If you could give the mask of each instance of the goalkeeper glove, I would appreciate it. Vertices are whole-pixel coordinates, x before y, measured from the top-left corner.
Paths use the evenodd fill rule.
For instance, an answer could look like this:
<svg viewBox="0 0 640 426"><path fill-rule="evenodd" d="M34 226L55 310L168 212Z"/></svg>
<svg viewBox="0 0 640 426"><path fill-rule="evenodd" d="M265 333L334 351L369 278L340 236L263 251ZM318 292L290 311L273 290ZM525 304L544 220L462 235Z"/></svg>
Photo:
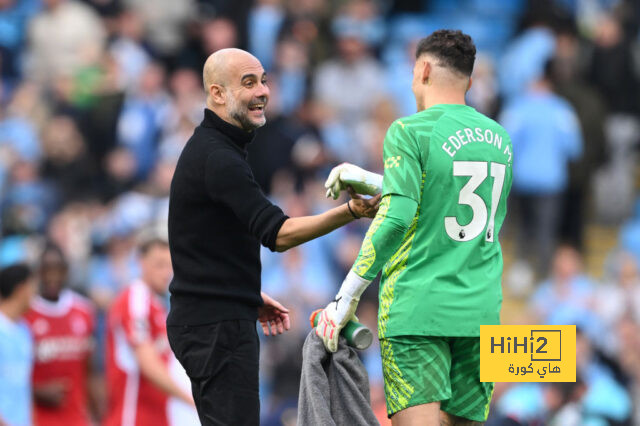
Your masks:
<svg viewBox="0 0 640 426"><path fill-rule="evenodd" d="M325 188L327 188L326 196L334 199L338 198L341 191L346 189L347 186L351 186L357 194L371 195L375 195L382 192L382 184L383 176L375 173L370 172L352 164L348 163L342 163L332 169L325 183Z"/></svg>
<svg viewBox="0 0 640 426"><path fill-rule="evenodd" d="M354 272L350 271L343 283L336 297L321 313L315 330L317 335L322 339L326 349L331 352L336 352L338 347L338 340L341 329L351 320L357 321L355 313L360 297L370 282L359 276Z"/></svg>

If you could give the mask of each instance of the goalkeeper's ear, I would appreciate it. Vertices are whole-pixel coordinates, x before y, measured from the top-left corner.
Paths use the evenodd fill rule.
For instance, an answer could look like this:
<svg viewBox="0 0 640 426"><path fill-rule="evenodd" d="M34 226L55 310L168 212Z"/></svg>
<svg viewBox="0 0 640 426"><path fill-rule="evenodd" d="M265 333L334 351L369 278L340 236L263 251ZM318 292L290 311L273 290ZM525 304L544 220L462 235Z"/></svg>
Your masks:
<svg viewBox="0 0 640 426"><path fill-rule="evenodd" d="M429 79L431 72L431 63L424 57L422 73L422 77L421 80L423 84L425 84L429 85L430 83Z"/></svg>

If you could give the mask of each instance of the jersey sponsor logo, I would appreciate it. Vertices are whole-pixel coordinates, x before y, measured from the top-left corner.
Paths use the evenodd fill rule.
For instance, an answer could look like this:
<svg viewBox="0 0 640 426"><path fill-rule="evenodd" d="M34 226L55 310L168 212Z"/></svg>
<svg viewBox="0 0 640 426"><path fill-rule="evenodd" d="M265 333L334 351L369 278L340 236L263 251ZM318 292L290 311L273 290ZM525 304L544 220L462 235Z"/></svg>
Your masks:
<svg viewBox="0 0 640 426"><path fill-rule="evenodd" d="M400 165L401 156L394 156L387 158L384 163L384 167L385 169L389 169L397 167L401 166Z"/></svg>
<svg viewBox="0 0 640 426"><path fill-rule="evenodd" d="M35 357L38 362L44 362L79 359L92 349L92 340L88 337L76 337L66 336L64 337L53 337L45 338L38 342L35 349Z"/></svg>
<svg viewBox="0 0 640 426"><path fill-rule="evenodd" d="M576 325L480 325L480 380L484 382L500 381L505 382L576 382Z"/></svg>

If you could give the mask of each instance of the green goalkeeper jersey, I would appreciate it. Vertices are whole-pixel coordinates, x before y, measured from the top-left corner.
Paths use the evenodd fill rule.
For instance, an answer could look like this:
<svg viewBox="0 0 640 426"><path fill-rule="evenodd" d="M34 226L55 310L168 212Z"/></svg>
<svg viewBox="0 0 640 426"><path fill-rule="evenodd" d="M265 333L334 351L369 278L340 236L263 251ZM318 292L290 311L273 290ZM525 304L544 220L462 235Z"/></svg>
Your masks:
<svg viewBox="0 0 640 426"><path fill-rule="evenodd" d="M411 198L418 203L417 212L401 244L383 268L380 290L379 338L404 335L462 336L478 336L480 324L498 324L502 299L501 280L503 261L498 236L505 217L507 199L512 183L512 145L508 134L499 124L466 105L442 104L395 121L389 129L384 142L384 166L383 195L399 195Z"/></svg>

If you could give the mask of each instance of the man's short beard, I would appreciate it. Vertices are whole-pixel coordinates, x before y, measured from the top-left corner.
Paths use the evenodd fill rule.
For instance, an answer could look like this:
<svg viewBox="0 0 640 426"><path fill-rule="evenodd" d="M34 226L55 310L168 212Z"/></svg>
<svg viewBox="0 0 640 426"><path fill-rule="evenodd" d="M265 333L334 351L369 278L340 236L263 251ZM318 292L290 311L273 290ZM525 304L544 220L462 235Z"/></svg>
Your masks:
<svg viewBox="0 0 640 426"><path fill-rule="evenodd" d="M248 109L243 108L230 91L227 91L228 110L229 116L239 122L244 131L252 131L263 126L266 122L266 118L260 123L255 123L250 120L248 114Z"/></svg>

